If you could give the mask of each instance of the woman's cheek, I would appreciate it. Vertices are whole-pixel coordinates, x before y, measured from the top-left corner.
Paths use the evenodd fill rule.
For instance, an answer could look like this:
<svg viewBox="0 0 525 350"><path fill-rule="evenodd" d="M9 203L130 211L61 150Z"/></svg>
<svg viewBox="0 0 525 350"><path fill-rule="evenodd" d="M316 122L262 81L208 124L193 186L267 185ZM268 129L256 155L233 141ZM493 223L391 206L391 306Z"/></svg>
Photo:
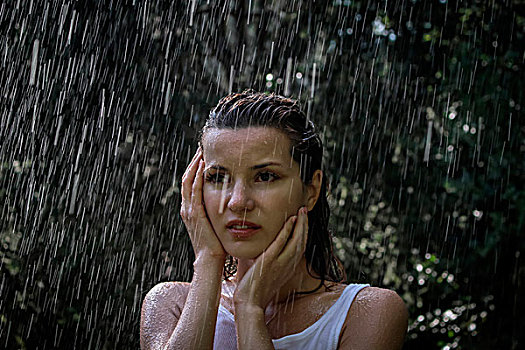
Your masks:
<svg viewBox="0 0 525 350"><path fill-rule="evenodd" d="M215 215L216 215L218 210L216 200L215 202L215 197L213 193L210 189L208 185L204 185L203 190L203 199L205 208L207 213L211 220Z"/></svg>

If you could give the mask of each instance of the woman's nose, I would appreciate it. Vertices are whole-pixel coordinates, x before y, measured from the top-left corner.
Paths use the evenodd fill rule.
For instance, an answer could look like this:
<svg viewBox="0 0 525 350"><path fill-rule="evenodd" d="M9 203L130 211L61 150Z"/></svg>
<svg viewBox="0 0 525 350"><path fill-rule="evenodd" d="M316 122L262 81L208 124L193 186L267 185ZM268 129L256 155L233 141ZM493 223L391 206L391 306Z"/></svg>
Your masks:
<svg viewBox="0 0 525 350"><path fill-rule="evenodd" d="M243 182L239 182L235 183L230 193L230 196L227 201L227 205L230 210L234 212L243 212L247 210L253 210L254 206L254 202L250 195L250 191Z"/></svg>

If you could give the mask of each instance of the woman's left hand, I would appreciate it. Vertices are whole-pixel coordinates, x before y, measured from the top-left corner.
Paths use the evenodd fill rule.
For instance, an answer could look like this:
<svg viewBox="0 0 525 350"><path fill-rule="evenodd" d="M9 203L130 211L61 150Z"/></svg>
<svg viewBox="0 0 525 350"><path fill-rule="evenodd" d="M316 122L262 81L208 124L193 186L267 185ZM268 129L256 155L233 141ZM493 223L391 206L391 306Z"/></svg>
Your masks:
<svg viewBox="0 0 525 350"><path fill-rule="evenodd" d="M298 215L288 218L283 227L275 239L269 246L257 259L238 284L233 297L235 307L242 306L254 306L259 307L264 311L266 307L282 286L291 278L295 271L304 254L306 247L308 228L308 223L307 208L303 207L298 211Z"/></svg>

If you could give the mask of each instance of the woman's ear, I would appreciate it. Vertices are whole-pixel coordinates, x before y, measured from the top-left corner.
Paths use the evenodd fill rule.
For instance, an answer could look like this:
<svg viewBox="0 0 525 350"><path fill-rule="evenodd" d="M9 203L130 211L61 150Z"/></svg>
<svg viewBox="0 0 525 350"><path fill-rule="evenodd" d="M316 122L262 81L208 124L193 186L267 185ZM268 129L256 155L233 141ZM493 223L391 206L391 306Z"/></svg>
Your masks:
<svg viewBox="0 0 525 350"><path fill-rule="evenodd" d="M307 203L308 211L314 210L313 209L319 197L323 178L323 173L320 169L316 169L312 177L312 183L307 186L308 188L308 194Z"/></svg>

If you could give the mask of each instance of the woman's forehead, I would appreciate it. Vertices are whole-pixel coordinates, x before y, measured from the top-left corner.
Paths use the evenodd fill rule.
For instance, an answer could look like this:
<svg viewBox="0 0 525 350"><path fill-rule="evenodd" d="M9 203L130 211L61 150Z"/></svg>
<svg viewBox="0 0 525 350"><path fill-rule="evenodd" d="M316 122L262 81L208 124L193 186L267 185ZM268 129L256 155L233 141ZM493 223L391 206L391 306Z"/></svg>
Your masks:
<svg viewBox="0 0 525 350"><path fill-rule="evenodd" d="M231 129L208 129L203 136L203 145L204 149L221 150L225 148L232 148L235 146L241 146L254 149L258 148L266 148L271 147L282 153L289 153L290 147L290 139L285 133L278 130L279 129L264 127L245 127L247 128ZM281 152L285 150L288 152Z"/></svg>
<svg viewBox="0 0 525 350"><path fill-rule="evenodd" d="M273 160L285 163L290 161L291 156L290 151L290 140L287 135L274 128L254 127L235 129L209 129L203 136L203 150L206 163L215 162L233 162L237 163L241 162L246 164L264 160L268 161Z"/></svg>

